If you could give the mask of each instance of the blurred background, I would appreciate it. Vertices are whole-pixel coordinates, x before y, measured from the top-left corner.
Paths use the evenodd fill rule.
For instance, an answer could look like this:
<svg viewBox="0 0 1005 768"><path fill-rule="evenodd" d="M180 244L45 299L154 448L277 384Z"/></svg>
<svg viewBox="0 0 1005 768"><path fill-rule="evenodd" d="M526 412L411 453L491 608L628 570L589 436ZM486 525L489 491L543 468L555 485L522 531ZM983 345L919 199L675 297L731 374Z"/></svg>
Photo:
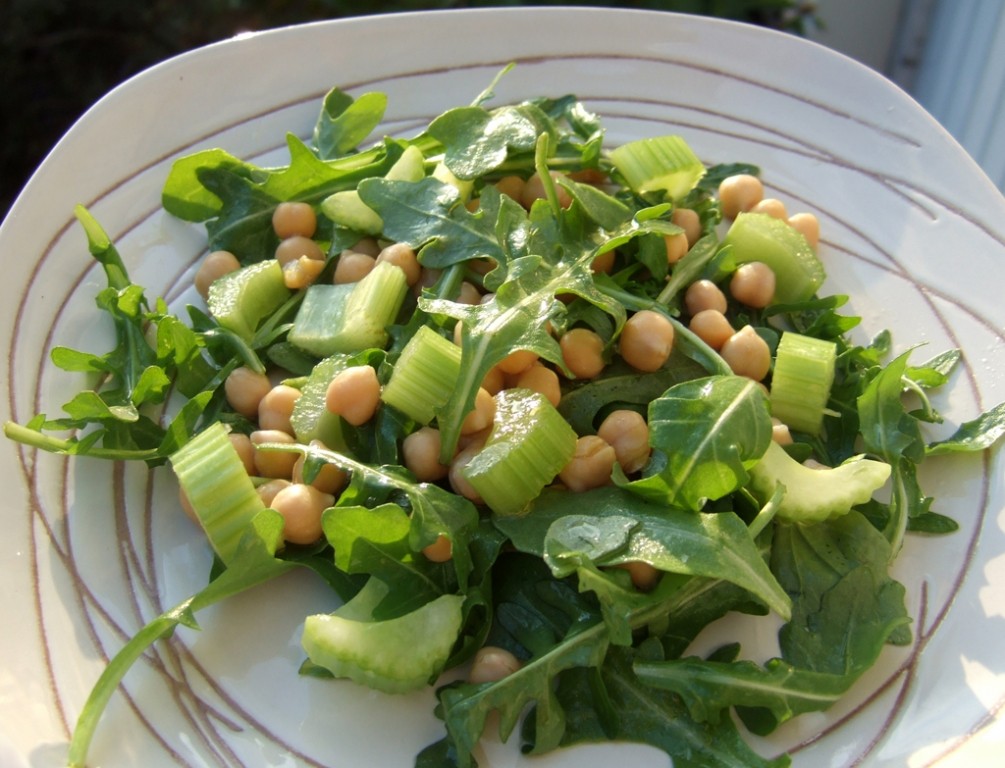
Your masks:
<svg viewBox="0 0 1005 768"><path fill-rule="evenodd" d="M806 37L833 48L882 73L914 95L972 154L1001 189L1005 184L1005 84L1005 4L999 0L644 0L637 2L478 0L403 0L394 3L369 0L202 0L185 3L171 0L0 0L0 80L6 92L0 135L0 220L4 216L28 178L59 138L90 105L127 78L173 55L245 32L305 22L368 14L473 7L550 5L608 6L701 14L766 26Z"/></svg>

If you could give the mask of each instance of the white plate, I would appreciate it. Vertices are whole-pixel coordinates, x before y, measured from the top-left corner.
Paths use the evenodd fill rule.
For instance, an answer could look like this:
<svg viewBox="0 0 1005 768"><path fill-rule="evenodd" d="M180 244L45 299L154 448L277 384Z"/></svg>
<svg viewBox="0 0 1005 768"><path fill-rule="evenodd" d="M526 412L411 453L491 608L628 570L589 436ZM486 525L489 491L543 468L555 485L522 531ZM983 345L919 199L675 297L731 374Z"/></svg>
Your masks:
<svg viewBox="0 0 1005 768"><path fill-rule="evenodd" d="M250 159L281 159L285 131L308 136L324 92L332 86L389 93L388 132L411 133L444 109L469 102L508 61L519 62L498 88L498 101L575 92L605 118L610 141L680 131L707 162L742 160L761 165L770 194L821 217L830 293L852 293L864 336L892 327L898 348L927 341L932 354L953 345L963 348L966 362L938 403L952 426L1005 399L1004 306L1000 278L1005 260L1005 201L957 144L910 98L875 73L803 39L745 26L665 13L578 9L508 9L374 17L297 27L241 37L172 59L115 89L76 124L36 172L0 230L4 269L0 307L8 337L6 417L23 422L40 409L55 415L81 382L52 371L45 352L54 344L101 350L109 331L93 310L93 295L103 282L71 213L75 203L87 204L117 242L136 281L177 302L204 245L200 230L170 219L159 208L159 189L174 157L215 145ZM108 657L146 620L201 586L209 563L207 548L178 510L169 474L36 454L2 443L3 531L0 566L4 630L0 635L0 765L58 766L76 713ZM300 625L305 614L330 609L334 601L308 577L297 574L201 614L202 632L183 630L136 665L113 698L92 747L94 766L409 766L416 751L442 734L428 694L391 698L343 684L298 678ZM896 568L908 591L917 642L909 649L888 649L877 666L832 713L798 720L758 747L768 754L794 747L797 766L985 765L1003 742L1001 710L1005 695L1005 505L1001 451L988 455L940 459L924 482L963 529L947 539L911 538ZM532 762L540 766L596 766L633 759L636 766L667 765L666 757L645 747L584 748ZM483 765L531 765L511 746L491 749Z"/></svg>

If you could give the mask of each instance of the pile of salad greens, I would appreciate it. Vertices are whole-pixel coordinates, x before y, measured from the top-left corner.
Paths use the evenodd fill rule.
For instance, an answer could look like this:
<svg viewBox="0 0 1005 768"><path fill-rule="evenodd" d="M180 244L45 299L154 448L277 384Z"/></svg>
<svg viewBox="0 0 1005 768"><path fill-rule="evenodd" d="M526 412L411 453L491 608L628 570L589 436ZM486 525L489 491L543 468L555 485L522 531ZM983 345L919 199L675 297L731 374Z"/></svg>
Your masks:
<svg viewBox="0 0 1005 768"><path fill-rule="evenodd" d="M893 352L885 331L863 345L850 340L859 318L840 314L847 297L819 294L823 263L811 256L809 290L757 310L731 300L727 314L736 329L750 324L774 352L786 331L830 342L836 353L821 425L783 448L772 442L771 373L762 385L733 373L720 355L687 328L684 290L697 279L725 284L741 258L727 236L717 190L722 178L760 170L743 164L702 167L654 152L644 170L613 162L600 120L573 96L492 107L490 87L469 106L448 110L412 139L390 138L360 150L384 118L385 95L329 92L309 141L288 135L289 164L262 168L214 148L177 160L162 191L165 210L182 220L205 223L209 250L229 250L247 267L272 259L279 242L270 222L280 201L307 201L319 211L316 239L328 255L323 279L364 233L411 246L434 281L404 298L380 345L338 354L342 365L371 365L386 385L407 345L424 327L449 340L462 321L459 375L447 398L432 409L447 452L452 450L484 376L514 350L529 350L560 372L567 371L557 339L567 328L589 327L604 339L608 367L592 380L563 377L560 413L578 436L593 434L607 412L628 407L648 416L652 456L643 471L630 477L616 467L608 484L578 494L550 483L517 514L500 514L453 492L446 482L419 482L402 464L401 441L422 424L386 403L360 428L341 423L342 445L271 445L304 454L306 478L331 462L349 474L348 484L323 517L324 537L312 546L282 543L282 516L260 503L232 525L225 545L210 511L196 509L217 554L207 587L143 627L109 664L80 715L70 746L69 765L82 766L103 708L134 660L179 625L197 628L196 611L296 568L311 568L345 603L332 617L308 617L303 674L345 677L389 691L428 685L487 645L509 649L523 664L496 683L450 682L436 690L445 738L419 751L416 766L470 766L489 714L497 709L503 739L517 730L524 749L534 754L588 741L644 742L664 750L678 766L787 766L789 757L763 758L748 745L731 712L751 733L765 735L798 714L826 710L876 661L885 644L908 645L913 635L903 587L889 572L907 534L948 534L958 527L922 490L917 467L932 455L988 449L1005 431L1005 407L993 408L936 443L925 438L924 425L941 422L929 392L947 383L961 355L953 349L919 364ZM306 394L330 360L290 342L307 290L290 291L240 328L202 306L187 306L182 317L132 283L114 243L82 207L76 213L108 281L96 304L114 320L116 344L103 355L56 347L51 361L65 371L100 375L102 383L63 405L64 416L4 425L9 439L62 454L172 466L184 476L184 461L230 431L251 432L257 425L228 406L222 383L235 367L281 371ZM733 612L781 619L778 656L763 664L744 658L743 637L702 658L687 653L707 625ZM627 317L644 309L668 316L676 330L673 354L659 370L642 374L619 360L617 339ZM703 235L677 264L668 264L665 239L682 231L670 218L677 207L699 213ZM544 181L544 196L527 209L494 186L503 177L536 174ZM642 561L661 572L655 588L638 590L622 565ZM450 539L453 557L435 563L420 554L442 535ZM389 173L403 156L421 152L420 178ZM493 297L477 305L456 301L463 280ZM865 485L844 469L862 462L883 466ZM364 218L324 216L350 197ZM809 458L821 465L809 480L792 468ZM598 255L616 253L609 273L591 269ZM338 637L323 628L338 621Z"/></svg>

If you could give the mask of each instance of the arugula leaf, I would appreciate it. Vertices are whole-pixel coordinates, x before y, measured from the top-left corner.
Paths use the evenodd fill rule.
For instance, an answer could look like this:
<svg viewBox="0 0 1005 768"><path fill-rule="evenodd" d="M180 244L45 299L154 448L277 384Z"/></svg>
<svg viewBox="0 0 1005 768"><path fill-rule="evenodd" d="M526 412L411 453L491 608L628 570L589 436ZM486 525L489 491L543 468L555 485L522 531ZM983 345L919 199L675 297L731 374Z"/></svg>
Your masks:
<svg viewBox="0 0 1005 768"><path fill-rule="evenodd" d="M711 376L675 385L649 406L650 443L661 455L654 458L640 480L629 481L621 474L615 476L618 484L650 500L698 511L710 499L719 499L746 484L748 479L747 469L762 456L771 439L771 424L766 397L757 383L739 376Z"/></svg>
<svg viewBox="0 0 1005 768"><path fill-rule="evenodd" d="M68 765L72 768L84 768L88 748L99 720L109 700L128 670L156 641L170 636L178 625L199 629L194 614L201 609L272 579L293 568L297 564L277 559L274 554L282 539L283 518L273 510L265 509L253 518L242 538L235 555L226 569L199 592L149 622L123 646L105 668L91 691L74 728L69 748Z"/></svg>
<svg viewBox="0 0 1005 768"><path fill-rule="evenodd" d="M367 92L355 99L350 95L334 87L324 97L321 110L313 132L312 140L320 159L337 158L348 154L362 143L377 127L383 118L387 104L387 95L381 92Z"/></svg>
<svg viewBox="0 0 1005 768"><path fill-rule="evenodd" d="M949 438L931 443L926 448L926 455L931 456L952 453L977 452L992 448L1005 434L1005 401L983 413L975 419L962 423Z"/></svg>

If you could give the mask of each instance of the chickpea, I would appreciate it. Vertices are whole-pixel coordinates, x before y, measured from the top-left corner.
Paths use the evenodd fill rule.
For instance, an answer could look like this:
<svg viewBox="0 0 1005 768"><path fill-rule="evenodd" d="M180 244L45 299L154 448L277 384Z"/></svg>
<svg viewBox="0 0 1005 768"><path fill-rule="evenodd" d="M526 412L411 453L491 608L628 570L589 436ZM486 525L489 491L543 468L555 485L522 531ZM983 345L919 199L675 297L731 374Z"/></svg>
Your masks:
<svg viewBox="0 0 1005 768"><path fill-rule="evenodd" d="M360 365L345 369L336 375L327 388L325 401L327 410L340 416L354 426L359 426L367 422L374 416L380 401L380 385L375 369L368 365Z"/></svg>
<svg viewBox="0 0 1005 768"><path fill-rule="evenodd" d="M701 279L691 284L686 291L684 299L687 310L692 316L706 309L713 309L725 314L728 306L727 298L720 288L713 282L707 279Z"/></svg>
<svg viewBox="0 0 1005 768"><path fill-rule="evenodd" d="M680 261L687 253L689 246L687 235L683 232L673 235L668 235L664 237L667 255L667 264L673 265Z"/></svg>
<svg viewBox="0 0 1005 768"><path fill-rule="evenodd" d="M271 508L276 495L282 489L291 485L291 481L281 478L275 478L257 487L256 491L265 506Z"/></svg>
<svg viewBox="0 0 1005 768"><path fill-rule="evenodd" d="M720 350L725 343L734 333L734 329L723 313L716 309L707 309L699 312L693 316L689 324L689 329L713 349Z"/></svg>
<svg viewBox="0 0 1005 768"><path fill-rule="evenodd" d="M748 377L756 381L761 381L767 374L770 369L771 357L769 348L767 344L750 325L746 325L727 340L720 350L720 354L735 374Z"/></svg>
<svg viewBox="0 0 1005 768"><path fill-rule="evenodd" d="M473 410L468 413L462 422L460 429L460 434L471 434L483 431L491 426L494 422L496 406L494 397L485 388L479 388L477 392Z"/></svg>
<svg viewBox="0 0 1005 768"><path fill-rule="evenodd" d="M783 221L788 219L788 214L786 206L781 200L774 198L764 198L751 208L751 212L763 213Z"/></svg>
<svg viewBox="0 0 1005 768"><path fill-rule="evenodd" d="M194 283L198 292L205 300L208 296L210 285L217 279L240 269L240 262L234 254L228 251L218 250L210 253L204 258L194 277Z"/></svg>
<svg viewBox="0 0 1005 768"><path fill-rule="evenodd" d="M284 517L283 539L289 543L306 545L317 541L323 534L321 519L323 511L333 505L334 496L322 492L312 486L297 483L293 483L277 492L271 506Z"/></svg>
<svg viewBox="0 0 1005 768"><path fill-rule="evenodd" d="M625 409L620 409L611 412L603 421L597 431L598 436L612 446L618 463L627 475L640 470L648 462L651 452L649 441L649 429L644 417L636 411Z"/></svg>
<svg viewBox="0 0 1005 768"><path fill-rule="evenodd" d="M496 189L502 194L505 194L513 200L519 202L522 198L525 182L521 177L514 175L510 175L500 179L495 184Z"/></svg>
<svg viewBox="0 0 1005 768"><path fill-rule="evenodd" d="M425 426L406 436L402 443L403 464L411 471L420 482L433 482L445 478L449 471L449 466L440 463L440 454L442 446L441 436L439 430L433 427Z"/></svg>
<svg viewBox="0 0 1005 768"><path fill-rule="evenodd" d="M252 419L257 417L259 404L262 399L272 388L271 382L264 373L258 373L247 367L239 367L230 373L224 383L224 392L227 401L234 410L247 418Z"/></svg>
<svg viewBox="0 0 1005 768"><path fill-rule="evenodd" d="M442 276L442 270L422 267L420 271L420 276L418 282L412 287L414 295L421 295L422 290L432 287Z"/></svg>
<svg viewBox="0 0 1005 768"><path fill-rule="evenodd" d="M480 304L482 297L477 287L472 283L468 281L462 281L457 299L455 300L459 303L475 306Z"/></svg>
<svg viewBox="0 0 1005 768"><path fill-rule="evenodd" d="M497 682L516 672L522 667L522 663L510 652L502 648L491 646L485 646L476 651L468 677L468 682L475 684Z"/></svg>
<svg viewBox="0 0 1005 768"><path fill-rule="evenodd" d="M259 429L280 430L293 436L294 432L290 420L295 404L302 394L300 390L291 386L281 384L272 388L259 402L258 413Z"/></svg>
<svg viewBox="0 0 1005 768"><path fill-rule="evenodd" d="M790 225L804 236L810 246L815 250L818 246L819 242L820 230L818 218L814 214L806 212L793 214L787 221Z"/></svg>
<svg viewBox="0 0 1005 768"><path fill-rule="evenodd" d="M282 268L284 284L291 290L299 290L307 287L315 282L325 267L325 262L305 256L302 256L294 260L288 261Z"/></svg>
<svg viewBox="0 0 1005 768"><path fill-rule="evenodd" d="M514 350L496 365L505 374L518 374L526 370L533 364L538 361L539 357L536 353L529 350Z"/></svg>
<svg viewBox="0 0 1005 768"><path fill-rule="evenodd" d="M668 359L673 348L674 334L673 326L665 316L652 310L643 310L636 313L626 321L621 333L619 347L621 355L628 364L640 371L651 372L658 370Z"/></svg>
<svg viewBox="0 0 1005 768"><path fill-rule="evenodd" d="M573 328L565 333L560 339L560 348L566 365L576 378L590 379L596 377L603 369L605 364L603 356L604 348L604 342L598 334L588 328Z"/></svg>
<svg viewBox="0 0 1005 768"><path fill-rule="evenodd" d="M486 374L482 382L481 387L493 395L493 396L506 387L506 376L497 366L493 366Z"/></svg>
<svg viewBox="0 0 1005 768"><path fill-rule="evenodd" d="M418 261L414 250L405 243L395 243L383 248L376 259L376 263L388 262L401 268L405 274L407 285L412 286L417 284L421 275L421 266Z"/></svg>
<svg viewBox="0 0 1005 768"><path fill-rule="evenodd" d="M538 362L517 375L513 381L513 386L519 388L525 388L544 395L552 405L557 407L561 399L561 387L558 375L554 370Z"/></svg>
<svg viewBox="0 0 1005 768"><path fill-rule="evenodd" d="M422 553L430 562L440 563L449 562L452 558L452 551L453 543L445 534L440 534L434 543L427 546L422 549Z"/></svg>
<svg viewBox="0 0 1005 768"><path fill-rule="evenodd" d="M616 251L612 249L604 252L595 257L591 263L591 272L594 274L609 274L613 269L616 257Z"/></svg>
<svg viewBox="0 0 1005 768"><path fill-rule="evenodd" d="M523 207L529 210L535 201L546 197L543 180L536 171L526 182L520 200ZM556 182L565 178L563 174L553 171L550 175L555 182L556 193L560 207L567 208L571 205L572 199L567 191Z"/></svg>
<svg viewBox="0 0 1005 768"><path fill-rule="evenodd" d="M459 451L454 457L448 472L448 482L455 493L468 499L474 503L479 504L484 502L479 493L464 475L464 471L469 463L484 447L484 441L474 441Z"/></svg>
<svg viewBox="0 0 1005 768"><path fill-rule="evenodd" d="M578 438L572 458L559 473L559 478L566 487L575 492L580 492L606 485L610 480L612 471L617 459L615 449L598 435L588 435Z"/></svg>
<svg viewBox="0 0 1005 768"><path fill-rule="evenodd" d="M310 204L303 202L282 202L275 209L272 218L272 226L276 234L281 240L297 235L310 238L316 233L317 221L315 212Z"/></svg>
<svg viewBox="0 0 1005 768"><path fill-rule="evenodd" d="M790 445L794 442L790 432L789 427L778 419L773 417L772 420L772 440L780 445Z"/></svg>
<svg viewBox="0 0 1005 768"><path fill-rule="evenodd" d="M685 208L675 208L671 215L671 222L682 228L686 236L689 249L702 236L702 227L700 217L694 210Z"/></svg>
<svg viewBox="0 0 1005 768"><path fill-rule="evenodd" d="M358 282L373 270L376 263L375 257L362 253L350 250L346 250L341 253L336 264L333 276L333 284L346 284Z"/></svg>
<svg viewBox="0 0 1005 768"><path fill-rule="evenodd" d="M736 300L753 308L763 308L769 305L774 297L776 285L776 278L773 270L767 265L762 262L753 261L740 265L733 274L729 286L730 293Z"/></svg>
<svg viewBox="0 0 1005 768"><path fill-rule="evenodd" d="M314 478L309 484L320 491L329 494L335 495L345 486L348 476L346 472L335 464L323 463ZM294 482L304 483L303 472L306 461L306 453L299 457L292 470L291 477ZM312 440L311 445L317 447L324 447L319 440Z"/></svg>
<svg viewBox="0 0 1005 768"><path fill-rule="evenodd" d="M351 250L360 253L376 258L382 249L380 244L374 237L363 237L352 246Z"/></svg>
<svg viewBox="0 0 1005 768"><path fill-rule="evenodd" d="M662 575L661 571L645 561L628 561L617 566L628 571L632 582L636 589L645 592L651 591L658 583Z"/></svg>
<svg viewBox="0 0 1005 768"><path fill-rule="evenodd" d="M281 241L275 251L275 258L284 266L289 262L304 257L321 261L325 261L325 254L320 247L313 239L299 235L295 235Z"/></svg>
<svg viewBox="0 0 1005 768"><path fill-rule="evenodd" d="M721 182L718 191L719 198L724 216L729 219L735 218L739 213L749 211L764 198L763 184L758 177L748 174L737 174L726 178Z"/></svg>
<svg viewBox="0 0 1005 768"><path fill-rule="evenodd" d="M227 436L241 460L244 466L246 472L250 475L254 475L256 471L255 462L254 463L255 450L248 435L236 432L232 432Z"/></svg>
<svg viewBox="0 0 1005 768"><path fill-rule="evenodd" d="M295 441L291 435L278 430L256 430L250 434L250 440L256 448L255 459L256 474L263 477L289 479L292 475L293 469L297 461L299 454L294 452L269 450L264 450L258 447L266 443L287 444L293 445Z"/></svg>

